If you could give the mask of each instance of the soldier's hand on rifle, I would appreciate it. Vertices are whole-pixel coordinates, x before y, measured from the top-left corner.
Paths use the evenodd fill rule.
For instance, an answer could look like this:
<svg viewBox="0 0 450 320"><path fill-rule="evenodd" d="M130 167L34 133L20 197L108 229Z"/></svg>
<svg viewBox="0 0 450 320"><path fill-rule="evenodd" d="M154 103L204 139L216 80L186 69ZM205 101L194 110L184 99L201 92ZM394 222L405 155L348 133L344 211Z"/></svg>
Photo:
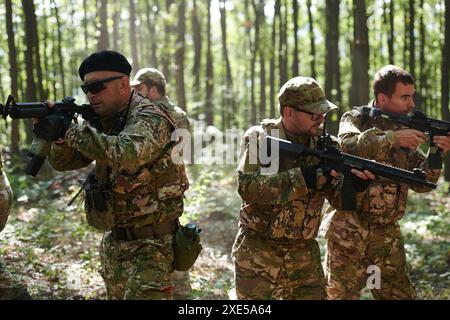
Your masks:
<svg viewBox="0 0 450 320"><path fill-rule="evenodd" d="M33 119L34 125L33 131L37 137L41 138L48 141L53 141L58 144L64 143L63 138L71 123L71 119L64 117L64 115L56 113L52 113L44 117L37 119L35 118ZM50 101L46 102L50 110L54 107L54 103Z"/></svg>
<svg viewBox="0 0 450 320"><path fill-rule="evenodd" d="M335 177L337 177L338 173L330 168L326 167L322 167L320 164L315 166L307 167L302 170L302 173L304 177L306 184L309 189L322 190L325 184L333 183Z"/></svg>
<svg viewBox="0 0 450 320"><path fill-rule="evenodd" d="M438 147L444 151L444 152L448 152L450 149L450 132L448 136L435 136L433 139L433 140L437 147Z"/></svg>
<svg viewBox="0 0 450 320"><path fill-rule="evenodd" d="M355 189L359 192L365 191L368 186L369 186L370 182L376 178L374 174L367 170L361 171L352 168L351 172L353 175L351 176L353 185L354 185Z"/></svg>
<svg viewBox="0 0 450 320"><path fill-rule="evenodd" d="M52 101L46 101L46 103L49 109L52 109L54 106L54 102ZM43 119L39 118L32 118L33 125L36 127L36 125L39 121ZM63 138L58 138L58 140L54 141L56 145L57 144L63 144L65 142ZM45 140L52 141L54 140L48 139ZM36 133L35 134L39 137ZM42 123L41 124L42 126ZM67 129L66 130L67 132Z"/></svg>
<svg viewBox="0 0 450 320"><path fill-rule="evenodd" d="M417 149L417 147L427 141L427 137L423 132L413 129L403 129L395 131L395 135L397 143L400 147L404 147L413 150Z"/></svg>

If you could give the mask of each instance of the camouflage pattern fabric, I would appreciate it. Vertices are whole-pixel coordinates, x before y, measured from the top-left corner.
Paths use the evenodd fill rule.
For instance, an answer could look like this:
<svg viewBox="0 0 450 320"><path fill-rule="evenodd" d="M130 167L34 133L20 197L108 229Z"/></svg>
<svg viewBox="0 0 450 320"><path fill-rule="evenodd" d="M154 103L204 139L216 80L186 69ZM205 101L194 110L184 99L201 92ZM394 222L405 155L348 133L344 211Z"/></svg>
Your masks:
<svg viewBox="0 0 450 320"><path fill-rule="evenodd" d="M381 290L372 290L374 297L381 299L414 299L416 295L408 276L402 236L397 221L402 218L405 212L409 186L404 184L396 184L391 181L373 181L359 199L356 213L334 210L329 213L331 222L327 231L327 267L326 271L327 285L327 294L329 299L359 299L360 291L366 284L367 275L366 271L369 266L376 265L381 269ZM396 145L394 131L403 128L385 119L363 119L359 108L355 108L343 115L340 123L339 136L342 150L348 153L367 158L408 170L418 167L426 171L428 180L435 182L439 179L440 171L428 169L425 155L419 149L407 152ZM415 192L426 192L431 190L425 187L411 187Z"/></svg>
<svg viewBox="0 0 450 320"><path fill-rule="evenodd" d="M22 284L9 272L5 268L2 260L0 258L0 300L4 300L21 299L26 297L24 296L29 296L26 290L26 287ZM2 169L3 165L1 153L1 147L0 149L0 231L4 229L9 215L12 204L13 197L11 188L8 180Z"/></svg>
<svg viewBox="0 0 450 320"><path fill-rule="evenodd" d="M95 175L99 183L111 186L112 216L108 215L110 229L101 229L106 231L116 227L127 228L137 228L176 220L183 212L183 193L189 186L183 165L173 163L169 150L160 157L163 150L171 140L171 134L175 127L174 120L158 107L138 95L134 95L124 129L119 134L112 132L110 119L102 119L102 125L105 130L100 132L86 123L73 124L66 133L64 145L53 144L49 157L50 163L58 170L73 170L83 167L96 160ZM139 260L138 256L142 253L144 259L150 255L144 250L135 250L135 255L121 255L120 246L108 246L102 245L101 250L102 262L120 266L115 262L118 255L122 265L133 265ZM141 289L132 287L123 298L134 297L140 298ZM166 279L158 273L156 278L161 280L162 285L166 286ZM105 281L108 285L109 272L103 272L106 276ZM119 270L121 277L131 274ZM111 270L111 266L103 265L103 269ZM171 249L171 245L167 243L164 247ZM164 245L148 244L148 247ZM150 266L148 278L153 270ZM101 212L96 217L101 220ZM145 274L146 270L138 270Z"/></svg>
<svg viewBox="0 0 450 320"><path fill-rule="evenodd" d="M161 107L170 112L171 115L175 121L178 129L179 128L189 130L190 130L190 125L188 117L185 111L180 107L174 104L167 96L164 96L160 98L153 101L151 102Z"/></svg>
<svg viewBox="0 0 450 320"><path fill-rule="evenodd" d="M13 197L11 188L7 177L4 173L2 168L3 168L2 158L1 153L1 147L0 149L0 232L5 227L10 211L12 204Z"/></svg>
<svg viewBox="0 0 450 320"><path fill-rule="evenodd" d="M324 281L319 249L315 240L321 220L321 211L325 196L332 195L329 189L323 191L309 190L301 172L302 168L318 164L318 159L310 157L293 160L286 158L280 159L279 173L269 175L261 175L261 163L251 164L250 159L249 137L253 134L264 136L266 130L278 129L280 138L289 140L295 143L301 143L313 148L317 145L318 137L296 137L285 134L281 119L275 120L265 120L261 125L250 128L243 137L244 148L239 165L238 191L243 201L239 219L239 231L234 244L233 255L235 259L236 287L238 298L247 299L253 298L260 299L324 299Z"/></svg>
<svg viewBox="0 0 450 320"><path fill-rule="evenodd" d="M174 287L171 277L173 270L173 262L172 235L168 235L161 239L140 239L133 241L125 242L116 240L107 233L102 240L101 249L101 256L102 268L100 272L106 284L108 299L154 299L163 300L172 299Z"/></svg>

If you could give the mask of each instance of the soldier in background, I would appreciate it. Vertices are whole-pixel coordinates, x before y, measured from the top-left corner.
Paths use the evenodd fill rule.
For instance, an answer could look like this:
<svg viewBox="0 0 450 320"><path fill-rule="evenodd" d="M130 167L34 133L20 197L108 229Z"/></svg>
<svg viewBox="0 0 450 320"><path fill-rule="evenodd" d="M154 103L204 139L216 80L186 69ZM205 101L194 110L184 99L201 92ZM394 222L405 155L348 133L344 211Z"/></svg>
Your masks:
<svg viewBox="0 0 450 320"><path fill-rule="evenodd" d="M130 84L138 93L149 100L154 104L170 112L172 116L175 120L178 128L189 130L190 128L189 120L185 111L170 100L166 93L166 80L163 74L158 70L154 68L143 68L138 71Z"/></svg>
<svg viewBox="0 0 450 320"><path fill-rule="evenodd" d="M316 157L303 157L299 159L279 158L279 172L269 175L261 174L263 166L259 161L254 165L250 159L258 159L257 155L251 154L255 148L250 147L252 137L262 140L266 134L270 135L272 130L277 130L280 138L312 148L317 148L325 113L337 107L326 99L323 90L313 78L297 77L288 81L280 90L278 97L281 119L266 119L262 123L247 130L243 139L244 150L238 168L238 191L243 201L240 212L238 233L235 240L232 253L235 260L235 284L238 299L325 299L325 280L320 255L320 249L316 239L321 219L321 211L326 196L331 198L336 189L331 187L331 183L336 175L335 171L328 172L322 169ZM355 182L375 177L370 173L352 170Z"/></svg>
<svg viewBox="0 0 450 320"><path fill-rule="evenodd" d="M0 260L0 300L30 300L31 298L25 286L9 272L6 269L1 259ZM3 171L3 165L1 151L0 147L0 232L4 229L11 209L13 198L12 190L7 177Z"/></svg>
<svg viewBox="0 0 450 320"><path fill-rule="evenodd" d="M326 236L327 240L327 256L326 271L328 299L360 299L360 290L365 287L368 276L368 266L376 266L380 272L381 286L370 290L376 299L416 299L416 292L408 276L404 246L404 242L398 222L404 216L409 186L404 184L387 183L372 181L363 196L356 212L333 210L329 217L330 222ZM370 159L405 169L421 168L426 171L428 180L437 182L441 171L428 169L427 158L418 147L428 139L424 134L418 130L404 128L388 120L362 117L361 109L357 107L342 116L338 135L343 152ZM373 86L375 98L369 105L384 111L406 114L410 113L414 106L413 97L415 93L413 77L404 70L389 64L376 73ZM450 150L450 137L434 137L435 144L445 151ZM431 191L425 187L410 187L417 192Z"/></svg>

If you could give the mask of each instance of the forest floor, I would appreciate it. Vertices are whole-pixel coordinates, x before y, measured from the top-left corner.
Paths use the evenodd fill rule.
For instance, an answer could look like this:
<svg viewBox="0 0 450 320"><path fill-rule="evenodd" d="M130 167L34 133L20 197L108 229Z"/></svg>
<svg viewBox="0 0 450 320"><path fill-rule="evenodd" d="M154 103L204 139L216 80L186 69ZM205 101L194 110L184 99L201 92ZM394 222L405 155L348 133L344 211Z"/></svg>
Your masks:
<svg viewBox="0 0 450 320"><path fill-rule="evenodd" d="M98 248L102 234L86 225L81 197L71 206L66 205L78 190L86 170L82 174L75 172L59 174L49 179L34 180L21 174L9 174L16 198L15 206L5 229L0 235L0 254L9 269L28 285L29 291L34 299L107 299L102 279L97 271L100 267ZM175 299L234 299L233 264L230 254L237 228L240 199L236 191L236 175L234 167L213 166L200 168L195 165L188 168L191 186L186 196L186 213L182 219L182 224L193 220L203 229L202 240L203 250L194 267L188 272L175 274L177 288ZM420 299L450 299L450 199L448 183L440 183L439 189L427 194L410 193L408 212L401 222L406 244L407 256L412 278ZM363 291L363 299L372 299L370 293ZM324 241L322 233L319 239L324 254Z"/></svg>

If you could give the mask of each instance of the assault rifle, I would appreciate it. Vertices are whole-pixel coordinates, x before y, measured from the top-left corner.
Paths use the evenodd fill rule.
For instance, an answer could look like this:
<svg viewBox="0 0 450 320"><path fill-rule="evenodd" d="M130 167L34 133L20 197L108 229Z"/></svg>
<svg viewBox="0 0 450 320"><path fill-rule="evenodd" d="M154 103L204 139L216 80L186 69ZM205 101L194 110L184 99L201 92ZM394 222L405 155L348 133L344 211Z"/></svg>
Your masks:
<svg viewBox="0 0 450 320"><path fill-rule="evenodd" d="M356 210L356 190L352 182L351 169L356 169L361 171L368 170L377 177L383 177L393 181L393 183L403 183L415 186L425 186L434 190L437 186L435 183L429 182L426 178L426 173L422 170L417 168L412 171L402 169L345 153L331 146L331 138L329 135L321 136L318 149L309 148L301 144L296 144L289 141L269 136L266 138L268 149L272 155L277 151L280 158L286 156L297 158L304 156L312 156L318 158L323 166L341 173L344 177L342 193L342 210Z"/></svg>
<svg viewBox="0 0 450 320"><path fill-rule="evenodd" d="M430 138L430 148L428 158L429 169L442 169L442 155L443 153L441 149L437 147L433 141L433 136L447 136L450 131L450 122L443 121L430 118L420 111L416 111L410 116L402 114L383 111L377 108L365 106L361 108L363 116L374 118L381 118L388 119L396 123L412 129L415 129L429 134Z"/></svg>
<svg viewBox="0 0 450 320"><path fill-rule="evenodd" d="M0 103L0 116L2 116L5 120L8 116L13 119L21 119L42 118L50 114L57 114L69 118L73 118L77 114L87 121L95 125L98 125L99 119L91 106L86 104L80 105L75 104L75 99L71 97L66 97L61 101L55 102L53 108L49 108L45 102L34 102L16 103L14 98L11 94L4 105ZM47 141L35 136L30 149L31 160L28 164L25 170L25 173L34 177L36 176L43 164L50 150L52 141Z"/></svg>

